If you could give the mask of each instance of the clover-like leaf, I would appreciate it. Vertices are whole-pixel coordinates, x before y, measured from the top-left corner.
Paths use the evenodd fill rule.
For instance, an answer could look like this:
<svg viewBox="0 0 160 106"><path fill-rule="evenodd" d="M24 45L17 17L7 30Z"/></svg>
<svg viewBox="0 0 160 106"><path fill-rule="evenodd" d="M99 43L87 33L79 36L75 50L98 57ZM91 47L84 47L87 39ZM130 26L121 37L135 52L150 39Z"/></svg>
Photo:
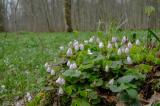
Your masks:
<svg viewBox="0 0 160 106"><path fill-rule="evenodd" d="M70 78L75 77L77 78L80 77L81 73L81 71L75 70L67 70L62 74L66 77L72 77Z"/></svg>
<svg viewBox="0 0 160 106"><path fill-rule="evenodd" d="M137 79L139 77L132 75L127 75L125 76L124 76L118 79L117 82L120 83L128 83L132 81L133 79Z"/></svg>
<svg viewBox="0 0 160 106"><path fill-rule="evenodd" d="M134 89L128 89L126 90L128 94L131 98L136 99L138 96L138 92Z"/></svg>
<svg viewBox="0 0 160 106"><path fill-rule="evenodd" d="M121 88L116 86L117 85L110 85L109 87L112 92L121 92L123 90Z"/></svg>
<svg viewBox="0 0 160 106"><path fill-rule="evenodd" d="M76 98L72 100L72 102L71 106L90 106L90 105L86 100L78 98Z"/></svg>

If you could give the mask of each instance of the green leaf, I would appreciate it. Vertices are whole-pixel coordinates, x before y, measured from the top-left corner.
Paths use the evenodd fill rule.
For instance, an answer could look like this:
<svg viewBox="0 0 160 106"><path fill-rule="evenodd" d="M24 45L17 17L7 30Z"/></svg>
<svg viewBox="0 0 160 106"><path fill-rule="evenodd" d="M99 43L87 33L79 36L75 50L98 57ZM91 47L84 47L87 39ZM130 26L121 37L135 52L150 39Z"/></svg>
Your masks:
<svg viewBox="0 0 160 106"><path fill-rule="evenodd" d="M87 97L88 92L85 90L79 92L80 94L80 96L85 97Z"/></svg>
<svg viewBox="0 0 160 106"><path fill-rule="evenodd" d="M159 39L158 35L155 34L152 30L148 29L148 30L152 36L156 38L156 40L160 42L160 37Z"/></svg>
<svg viewBox="0 0 160 106"><path fill-rule="evenodd" d="M121 88L116 86L117 85L110 85L109 87L112 92L121 92L123 90Z"/></svg>
<svg viewBox="0 0 160 106"><path fill-rule="evenodd" d="M138 96L138 92L134 89L128 89L126 90L128 94L131 98L136 99Z"/></svg>
<svg viewBox="0 0 160 106"><path fill-rule="evenodd" d="M91 99L97 99L98 98L97 94L98 93L94 91L90 91L89 93L88 91L88 98Z"/></svg>
<svg viewBox="0 0 160 106"><path fill-rule="evenodd" d="M103 64L103 60L106 58L100 54L97 56L98 57L93 60L95 64L100 64L98 65L102 64L101 65Z"/></svg>
<svg viewBox="0 0 160 106"><path fill-rule="evenodd" d="M86 100L78 98L74 99L73 98L71 106L90 106L90 105Z"/></svg>
<svg viewBox="0 0 160 106"><path fill-rule="evenodd" d="M136 67L136 68L139 72L146 73L150 72L152 70L152 66L150 66L145 64L141 64L137 66Z"/></svg>
<svg viewBox="0 0 160 106"><path fill-rule="evenodd" d="M122 61L113 61L110 67L114 69L120 69L122 64Z"/></svg>
<svg viewBox="0 0 160 106"><path fill-rule="evenodd" d="M93 68L94 64L92 63L84 65L80 65L79 69L81 70L85 70Z"/></svg>
<svg viewBox="0 0 160 106"><path fill-rule="evenodd" d="M73 94L72 93L72 86L68 86L65 88L65 92L69 95Z"/></svg>
<svg viewBox="0 0 160 106"><path fill-rule="evenodd" d="M81 73L80 71L76 70L67 70L62 74L66 77L72 77L70 78L75 77L77 78L80 77Z"/></svg>
<svg viewBox="0 0 160 106"><path fill-rule="evenodd" d="M96 87L104 85L103 84L103 80L101 79L95 79L93 83L92 82L91 87Z"/></svg>
<svg viewBox="0 0 160 106"><path fill-rule="evenodd" d="M124 76L118 79L117 82L120 83L128 83L132 81L133 79L137 79L137 77L132 75L127 75L125 76Z"/></svg>

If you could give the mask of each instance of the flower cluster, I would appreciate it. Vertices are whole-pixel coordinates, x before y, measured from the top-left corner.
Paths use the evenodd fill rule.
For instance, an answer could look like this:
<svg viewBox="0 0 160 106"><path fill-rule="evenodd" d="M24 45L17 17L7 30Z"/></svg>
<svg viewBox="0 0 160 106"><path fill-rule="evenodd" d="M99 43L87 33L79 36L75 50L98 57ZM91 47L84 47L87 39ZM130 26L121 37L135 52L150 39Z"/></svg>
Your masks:
<svg viewBox="0 0 160 106"><path fill-rule="evenodd" d="M132 41L126 36L123 36L122 39L113 36L110 40L106 39L101 39L97 36L93 36L87 40L82 41L74 40L70 42L67 47L59 46L60 52L59 56L63 61L62 63L55 66L46 62L45 66L46 70L52 78L53 78L57 88L57 94L63 96L68 97L73 99L78 98L84 98L91 104L97 103L98 104L101 100L102 94L101 90L107 92L108 90L115 93L119 93L121 92L125 93L127 92L130 97L135 99L137 97L133 97L130 95L130 91L137 92L137 89L139 86L136 81L144 78L140 78L141 73L135 71L140 70L142 66L148 67L147 71L151 67L146 65L142 64L144 58L141 58L139 54L142 53L147 57L147 50L144 52L142 44L139 39ZM139 61L142 65L134 67ZM133 75L129 73L134 73ZM150 61L149 59L146 61ZM60 62L56 62L56 64L58 63Z"/></svg>

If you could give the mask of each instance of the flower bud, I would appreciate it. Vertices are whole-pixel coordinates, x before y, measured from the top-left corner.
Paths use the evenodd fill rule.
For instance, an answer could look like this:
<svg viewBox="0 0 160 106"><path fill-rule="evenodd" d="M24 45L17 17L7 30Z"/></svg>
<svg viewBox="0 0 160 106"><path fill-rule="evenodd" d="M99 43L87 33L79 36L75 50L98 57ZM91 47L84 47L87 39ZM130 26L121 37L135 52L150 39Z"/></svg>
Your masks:
<svg viewBox="0 0 160 106"><path fill-rule="evenodd" d="M45 68L46 68L50 65L48 63L45 63Z"/></svg>
<svg viewBox="0 0 160 106"><path fill-rule="evenodd" d="M26 97L28 101L31 101L32 99L32 97L30 93L28 92L27 91Z"/></svg>
<svg viewBox="0 0 160 106"><path fill-rule="evenodd" d="M128 44L128 48L132 48L132 43L130 41Z"/></svg>
<svg viewBox="0 0 160 106"><path fill-rule="evenodd" d="M67 66L69 67L71 64L69 60L68 59Z"/></svg>
<svg viewBox="0 0 160 106"><path fill-rule="evenodd" d="M73 47L74 47L80 44L78 42L76 39L73 43Z"/></svg>
<svg viewBox="0 0 160 106"><path fill-rule="evenodd" d="M88 54L91 55L93 54L89 48L88 50Z"/></svg>
<svg viewBox="0 0 160 106"><path fill-rule="evenodd" d="M63 78L59 77L56 81L56 83L60 85L64 85L65 84L65 80Z"/></svg>
<svg viewBox="0 0 160 106"><path fill-rule="evenodd" d="M136 45L140 45L140 42L137 38L136 43Z"/></svg>
<svg viewBox="0 0 160 106"><path fill-rule="evenodd" d="M125 35L122 39L122 43L126 43L128 39L127 38Z"/></svg>
<svg viewBox="0 0 160 106"><path fill-rule="evenodd" d="M129 47L125 48L125 53L128 54L129 54L129 48L127 48Z"/></svg>
<svg viewBox="0 0 160 106"><path fill-rule="evenodd" d="M67 51L66 55L69 57L70 56L72 56L72 49L70 47Z"/></svg>
<svg viewBox="0 0 160 106"><path fill-rule="evenodd" d="M61 46L58 48L62 51L65 49L63 48L65 47Z"/></svg>
<svg viewBox="0 0 160 106"><path fill-rule="evenodd" d="M59 87L58 91L58 95L63 95L64 91L63 91L62 87Z"/></svg>
<svg viewBox="0 0 160 106"><path fill-rule="evenodd" d="M76 63L74 63L70 65L69 69L76 69L77 67Z"/></svg>
<svg viewBox="0 0 160 106"><path fill-rule="evenodd" d="M99 44L99 47L100 49L104 47L104 45L101 41Z"/></svg>
<svg viewBox="0 0 160 106"><path fill-rule="evenodd" d="M47 72L50 73L52 69L50 68L52 67L47 67Z"/></svg>
<svg viewBox="0 0 160 106"><path fill-rule="evenodd" d="M53 70L51 70L51 75L55 75L55 71Z"/></svg>
<svg viewBox="0 0 160 106"><path fill-rule="evenodd" d="M85 40L84 43L87 44L88 44L88 40Z"/></svg>
<svg viewBox="0 0 160 106"><path fill-rule="evenodd" d="M109 72L109 67L110 66L106 65L105 70L105 72Z"/></svg>
<svg viewBox="0 0 160 106"><path fill-rule="evenodd" d="M121 48L119 48L117 54L120 55L122 54L122 52Z"/></svg>
<svg viewBox="0 0 160 106"><path fill-rule="evenodd" d="M127 60L128 65L129 64L132 64L132 60L128 55Z"/></svg>
<svg viewBox="0 0 160 106"><path fill-rule="evenodd" d="M80 44L79 47L81 51L84 50L84 45L82 44Z"/></svg>
<svg viewBox="0 0 160 106"><path fill-rule="evenodd" d="M93 38L91 37L89 40L90 44L91 43L93 42Z"/></svg>
<svg viewBox="0 0 160 106"><path fill-rule="evenodd" d="M77 67L76 63L73 63L72 65L73 69L76 69Z"/></svg>
<svg viewBox="0 0 160 106"><path fill-rule="evenodd" d="M107 47L109 48L112 48L112 44L110 43L109 42Z"/></svg>
<svg viewBox="0 0 160 106"><path fill-rule="evenodd" d="M74 46L75 51L78 51L79 49L79 45L78 44Z"/></svg>
<svg viewBox="0 0 160 106"><path fill-rule="evenodd" d="M113 85L114 83L114 79L111 79L108 83L108 84Z"/></svg>
<svg viewBox="0 0 160 106"><path fill-rule="evenodd" d="M116 37L112 37L112 43L116 43L117 42L117 38Z"/></svg>

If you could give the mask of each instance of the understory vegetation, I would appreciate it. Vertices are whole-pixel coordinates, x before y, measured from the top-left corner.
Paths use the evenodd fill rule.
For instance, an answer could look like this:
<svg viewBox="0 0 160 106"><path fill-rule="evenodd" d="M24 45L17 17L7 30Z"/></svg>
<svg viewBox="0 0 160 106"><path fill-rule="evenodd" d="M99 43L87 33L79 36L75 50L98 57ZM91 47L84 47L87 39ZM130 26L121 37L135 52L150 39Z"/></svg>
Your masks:
<svg viewBox="0 0 160 106"><path fill-rule="evenodd" d="M38 106L36 105L49 106L55 104L58 106L70 106L68 105L77 106L109 106L118 104L135 105L155 103L160 100L152 100L152 98L158 98L160 87L159 79L160 61L160 52L159 50L160 46L156 37L150 37L146 31L125 31L123 32L119 31L115 33L92 32L56 33L27 33L23 32L17 33L1 33L0 40L0 80L0 104L9 104L22 99L28 95L32 97L30 102L28 102L27 106Z"/></svg>

